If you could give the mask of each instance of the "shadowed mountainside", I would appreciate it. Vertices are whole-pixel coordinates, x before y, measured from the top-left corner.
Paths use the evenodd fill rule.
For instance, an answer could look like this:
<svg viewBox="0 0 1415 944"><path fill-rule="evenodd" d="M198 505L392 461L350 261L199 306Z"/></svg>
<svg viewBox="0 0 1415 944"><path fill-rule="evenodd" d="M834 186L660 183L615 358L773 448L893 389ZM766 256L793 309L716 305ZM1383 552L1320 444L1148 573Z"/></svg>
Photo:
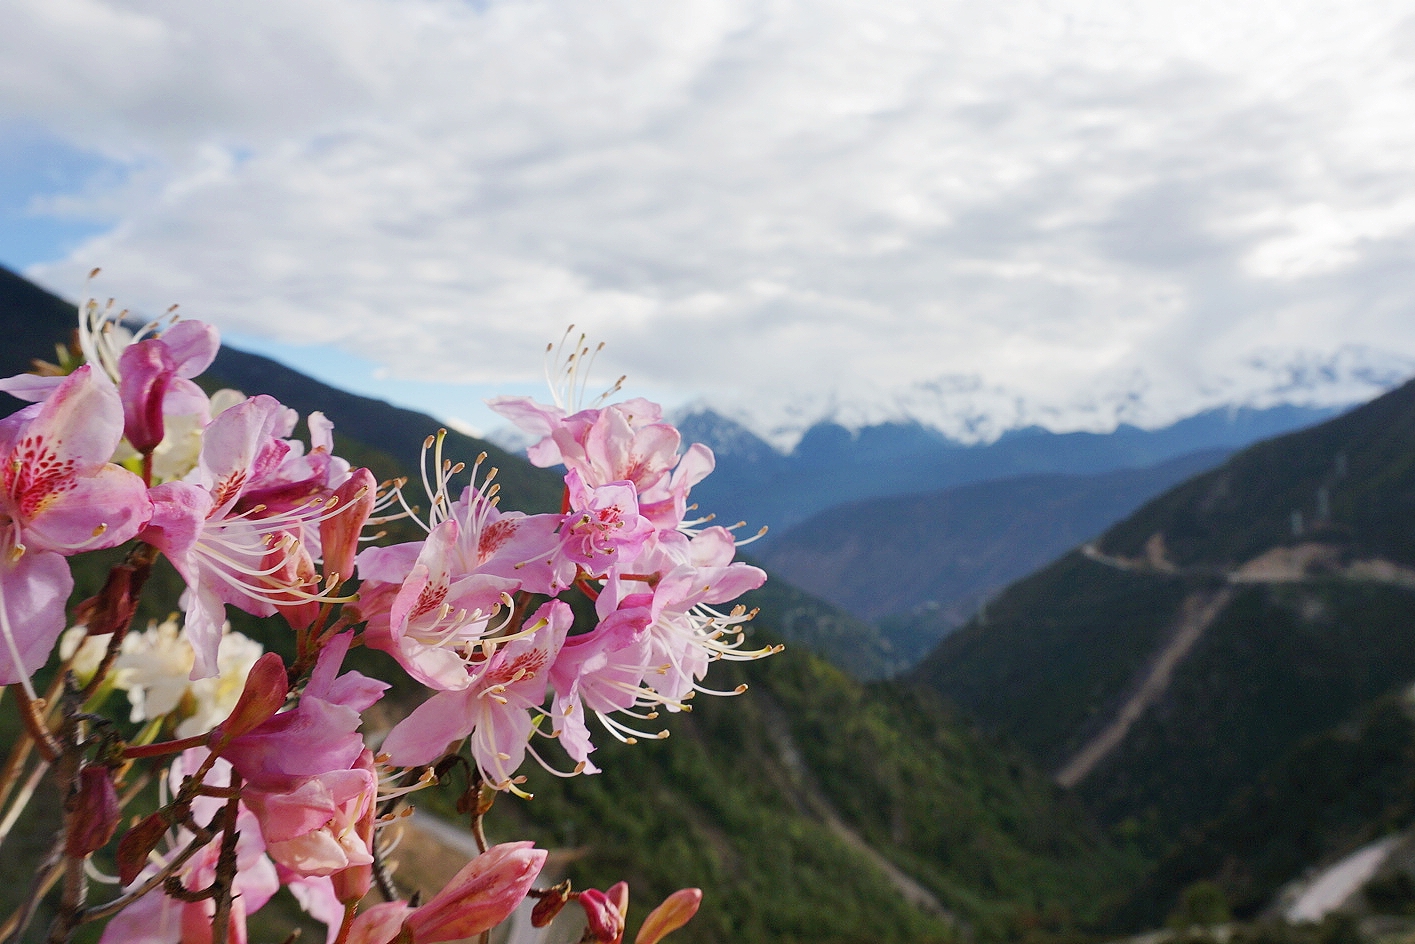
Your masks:
<svg viewBox="0 0 1415 944"><path fill-rule="evenodd" d="M1226 459L1228 451L1212 450L1178 458L1153 467L1120 470L1094 475L1037 475L973 484L926 494L876 499L834 507L764 543L759 556L773 572L863 618L877 619L929 603L951 613L960 625L989 594L1037 569L1132 512L1147 499Z"/></svg>
<svg viewBox="0 0 1415 944"><path fill-rule="evenodd" d="M911 676L970 712L986 727L1010 736L1077 789L1091 810L1157 854L1201 828L1201 847L1179 846L1151 889L1127 913L1152 919L1172 904L1178 883L1202 876L1204 867L1250 878L1229 885L1245 908L1311 860L1231 837L1243 816L1257 816L1251 786L1307 776L1321 782L1324 773L1303 768L1296 752L1312 737L1338 744L1344 724L1359 724L1370 703L1415 681L1415 384L1409 384L1317 427L1254 446L1149 503L1094 542L1007 589L988 605L986 621L975 620L944 641ZM1290 835L1307 830L1301 849L1330 853L1382 826L1377 819L1332 827L1319 810L1295 802L1289 789Z"/></svg>

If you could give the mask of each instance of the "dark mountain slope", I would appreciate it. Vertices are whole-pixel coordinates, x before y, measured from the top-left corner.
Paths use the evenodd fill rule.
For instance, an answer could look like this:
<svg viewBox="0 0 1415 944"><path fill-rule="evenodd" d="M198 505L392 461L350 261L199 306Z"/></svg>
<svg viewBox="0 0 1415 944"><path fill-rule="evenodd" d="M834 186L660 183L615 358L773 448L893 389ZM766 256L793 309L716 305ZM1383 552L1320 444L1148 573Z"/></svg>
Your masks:
<svg viewBox="0 0 1415 944"><path fill-rule="evenodd" d="M1280 887L1315 863L1329 862L1395 829L1408 828L1415 819L1415 722L1408 696L1387 696L1369 704L1355 719L1305 739L1253 784L1234 795L1218 817L1189 834L1168 852L1117 912L1116 926L1131 928L1153 927L1164 920L1185 888L1199 881L1212 881L1222 889L1236 916L1250 918L1266 907Z"/></svg>
<svg viewBox="0 0 1415 944"><path fill-rule="evenodd" d="M1227 451L1205 451L1142 469L1126 469L1095 475L1035 475L973 484L927 494L868 500L832 508L785 532L763 547L761 557L774 572L864 618L879 618L930 602L959 615L959 624L988 594L1033 571L1128 514L1152 496L1223 461Z"/></svg>
<svg viewBox="0 0 1415 944"><path fill-rule="evenodd" d="M949 638L920 666L915 677L975 714L985 725L1013 736L1080 790L1091 806L1112 822L1130 821L1159 848L1188 828L1219 812L1229 797L1311 734L1351 716L1365 701L1415 678L1415 538L1415 385L1408 385L1323 425L1257 445L1150 503L1105 534L1087 554L1075 553L1005 591L988 609L986 624L974 622Z"/></svg>

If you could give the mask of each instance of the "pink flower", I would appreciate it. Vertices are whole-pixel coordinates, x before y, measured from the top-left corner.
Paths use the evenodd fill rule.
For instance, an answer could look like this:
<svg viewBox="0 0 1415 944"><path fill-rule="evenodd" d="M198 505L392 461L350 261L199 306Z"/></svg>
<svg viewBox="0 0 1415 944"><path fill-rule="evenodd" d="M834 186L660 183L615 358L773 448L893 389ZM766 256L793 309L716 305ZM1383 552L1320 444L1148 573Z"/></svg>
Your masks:
<svg viewBox="0 0 1415 944"><path fill-rule="evenodd" d="M377 702L389 685L354 672L336 675L353 637L351 632L331 638L322 649L297 707L275 715L232 741L221 752L254 789L275 793L296 790L307 778L318 777L331 771L347 771L356 764L366 747L357 731L361 723L361 712Z"/></svg>
<svg viewBox="0 0 1415 944"><path fill-rule="evenodd" d="M552 714L561 746L574 761L585 765L583 772L596 774L599 770L588 759L594 749L586 722L586 710L594 712L616 738L627 741L638 733L609 717L609 713L655 703L651 700L640 700L649 693L641 686L649 667L648 624L652 621L651 594L641 594L624 599L619 609L604 618L593 631L569 638L561 649L551 669L551 684L555 692Z"/></svg>
<svg viewBox="0 0 1415 944"><path fill-rule="evenodd" d="M448 744L471 735L471 751L487 781L500 789L511 789L513 774L524 758L533 728L533 715L544 701L549 670L574 619L569 606L559 600L544 604L532 617L529 625L543 624L533 634L504 645L470 675L469 686L459 691L440 692L422 704L392 730L381 746L396 765L405 766L428 763L442 755Z"/></svg>
<svg viewBox="0 0 1415 944"><path fill-rule="evenodd" d="M476 650L475 644L486 634L491 616L500 608L504 596L520 588L519 581L474 571L463 558L458 520L450 519L439 524L421 545L365 551L359 558L359 566L367 581L357 608L360 617L368 621L364 641L370 646L390 653L417 680L435 689L452 690L466 688L470 683L466 665ZM418 555L408 570L399 566L414 548ZM379 579L401 571L405 574L399 584Z"/></svg>
<svg viewBox="0 0 1415 944"><path fill-rule="evenodd" d="M579 469L570 469L565 478L571 512L564 517L561 529L561 541L565 556L593 576L602 576L609 567L621 560L632 560L655 531L654 525L640 515L637 496L630 482L615 482L591 488L586 485Z"/></svg>
<svg viewBox="0 0 1415 944"><path fill-rule="evenodd" d="M655 486L677 463L681 436L674 427L661 423L662 408L648 400L634 399L598 409L589 409L567 416L558 408L546 407L524 398L501 397L488 401L491 408L530 432L546 437L527 451L532 463L545 468L563 463L569 470L578 470L586 483L592 487L628 480L640 494Z"/></svg>
<svg viewBox="0 0 1415 944"><path fill-rule="evenodd" d="M750 660L772 653L773 648L745 651L737 628L751 618L750 613L720 613L714 605L732 601L746 591L760 586L767 576L758 568L732 560L735 550L731 533L715 526L690 537L675 531L661 531L638 559L616 566L596 604L602 618L613 612L627 596L639 594L645 585L641 580L624 578L623 574L653 575L648 664L657 667L645 679L663 698L664 706L677 711L683 698L696 689L712 660Z"/></svg>
<svg viewBox="0 0 1415 944"><path fill-rule="evenodd" d="M292 430L296 415L268 396L257 396L226 410L206 428L194 482L170 482L152 489L153 517L142 538L162 550L188 584L186 629L196 654L192 680L215 675L225 604L231 604L257 616L273 615L280 607L299 608L322 599L312 561L312 550L318 547L320 522L327 516L344 513L339 505L328 511L329 475L334 467L328 455L304 457L303 447L280 438Z"/></svg>
<svg viewBox="0 0 1415 944"><path fill-rule="evenodd" d="M429 439L427 446L436 445L433 476L425 478L430 493L427 520L417 522L429 531L427 540L384 548L370 548L359 555L358 566L363 582L356 614L367 623L365 642L394 656L412 676L432 688L455 692L469 685L468 665L485 657L478 644L491 630L491 619L515 590L556 595L573 581L577 566L560 553L560 515L503 514L496 508L493 470L478 487L467 487L458 501L450 503L448 478L463 467L441 464L441 435Z"/></svg>
<svg viewBox="0 0 1415 944"><path fill-rule="evenodd" d="M247 790L244 800L256 816L270 857L296 874L306 876L328 876L352 867L370 866L372 862L370 839L359 827L370 819L377 800L377 782L372 769L330 770L309 778L287 791Z"/></svg>
<svg viewBox="0 0 1415 944"><path fill-rule="evenodd" d="M413 908L403 902L381 903L361 912L353 922L346 944L387 944L403 935L414 944L427 944L472 938L504 921L526 897L547 856L544 850L534 849L531 842L514 842L494 846L472 860L435 896L421 907Z"/></svg>
<svg viewBox="0 0 1415 944"><path fill-rule="evenodd" d="M0 597L0 685L24 680L44 663L64 626L64 602L73 585L64 557L78 552L114 546L132 538L147 522L153 508L140 478L108 462L122 435L122 408L113 386L84 365L63 380L44 403L26 408L0 422Z"/></svg>
<svg viewBox="0 0 1415 944"><path fill-rule="evenodd" d="M501 397L488 401L492 408L528 432L544 437L526 452L534 465L546 467L562 464L587 487L595 488L621 482L629 483L637 493L637 512L659 529L676 529L682 524L691 488L712 472L715 462L710 448L695 443L680 457L681 434L672 426L662 423L662 408L647 400L635 399L567 415L563 409L539 404L527 398Z"/></svg>

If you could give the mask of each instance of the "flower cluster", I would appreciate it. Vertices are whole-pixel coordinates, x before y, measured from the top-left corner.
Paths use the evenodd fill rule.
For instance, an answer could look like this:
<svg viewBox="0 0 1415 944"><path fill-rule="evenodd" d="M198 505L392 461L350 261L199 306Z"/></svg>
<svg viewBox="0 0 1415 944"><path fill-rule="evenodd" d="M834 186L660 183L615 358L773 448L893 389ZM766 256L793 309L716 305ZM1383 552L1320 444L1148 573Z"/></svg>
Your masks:
<svg viewBox="0 0 1415 944"><path fill-rule="evenodd" d="M193 381L214 361L219 339L210 325L168 317L131 332L111 305L82 307L76 350L38 373L0 381L0 388L32 404L0 422L0 682L16 687L25 726L42 763L67 777L63 846L69 859L85 859L109 843L137 789L120 790L142 770L170 761L159 806L117 838L118 898L97 907L63 898L51 939L64 939L85 921L110 917L104 941L245 940L245 920L283 885L342 942L441 941L473 936L501 922L530 895L542 925L572 898L582 903L592 940L617 943L623 936L628 890L533 889L546 854L521 841L486 848L436 896L417 907L400 900L380 866L380 832L406 794L431 782L444 757L466 748L474 769L478 819L500 790L521 794L526 754L562 775L596 772L590 717L619 741L667 734L643 728L664 712L686 711L714 660L757 658L774 650L743 646L749 613L730 602L764 581L763 571L736 561L732 530L690 518L689 491L713 469L710 449L684 445L657 405L640 399L575 408L585 348L571 349L553 405L500 397L492 406L540 439L528 452L535 465L564 467L563 504L557 513L502 511L495 471L443 459L444 433L429 438L424 451L425 512L419 515L399 482L384 484L335 455L332 426L319 412L305 417L308 445L293 436L300 417L275 399L223 390L209 395ZM356 645L384 651L432 694L371 747L363 731L365 715L390 686L342 665ZM68 557L132 542L129 552L59 645L73 584ZM144 583L157 557L166 557L185 583L181 619L130 632ZM288 626L287 659L229 630L227 606ZM653 943L691 917L701 893L684 889L649 916L637 940ZM360 548L367 529L406 516L427 532L418 542ZM111 692L125 691L136 736L93 721ZM41 700L33 678L57 650L63 665L55 688ZM386 902L358 910L376 884Z"/></svg>

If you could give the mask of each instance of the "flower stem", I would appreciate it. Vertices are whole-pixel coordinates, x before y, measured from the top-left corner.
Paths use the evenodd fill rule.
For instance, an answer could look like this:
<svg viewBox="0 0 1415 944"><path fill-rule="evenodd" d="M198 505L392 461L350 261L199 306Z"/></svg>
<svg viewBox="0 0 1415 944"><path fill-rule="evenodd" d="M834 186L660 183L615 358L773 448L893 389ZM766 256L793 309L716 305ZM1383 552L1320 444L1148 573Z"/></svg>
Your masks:
<svg viewBox="0 0 1415 944"><path fill-rule="evenodd" d="M128 745L123 750L123 756L127 759L135 759L164 756L170 754L178 753L191 748L205 746L210 738L210 734L203 734L180 739L144 745Z"/></svg>

